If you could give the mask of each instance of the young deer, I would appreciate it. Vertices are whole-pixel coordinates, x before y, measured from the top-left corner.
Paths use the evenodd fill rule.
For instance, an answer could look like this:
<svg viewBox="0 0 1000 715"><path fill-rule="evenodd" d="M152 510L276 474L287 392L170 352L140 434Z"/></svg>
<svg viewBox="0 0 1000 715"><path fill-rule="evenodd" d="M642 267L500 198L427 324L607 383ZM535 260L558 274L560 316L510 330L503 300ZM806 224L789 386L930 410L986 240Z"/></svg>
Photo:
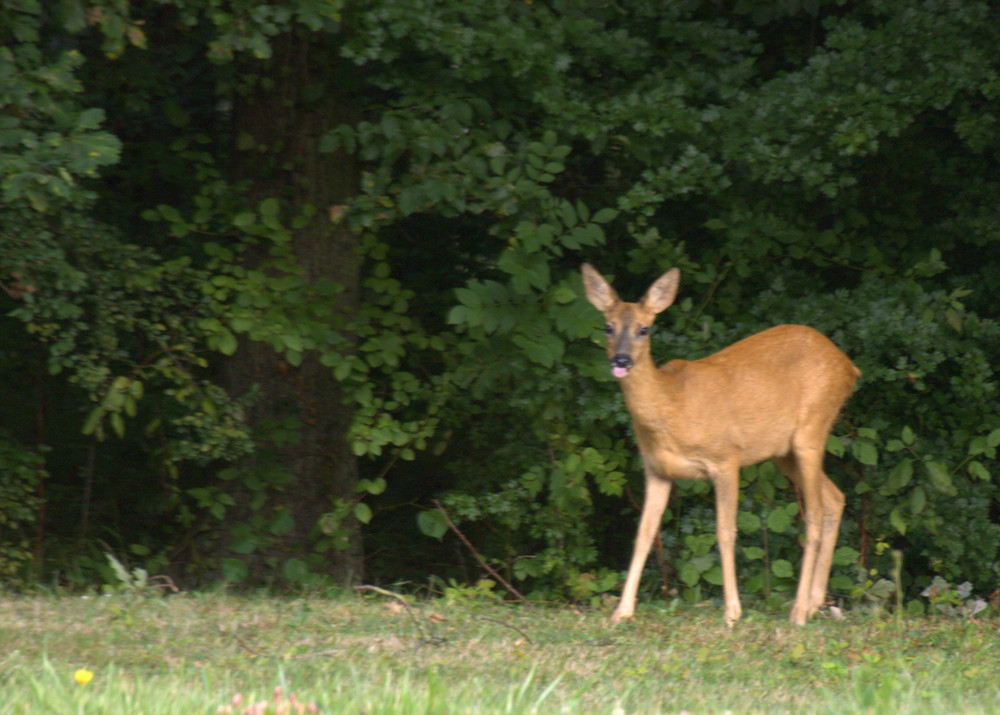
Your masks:
<svg viewBox="0 0 1000 715"><path fill-rule="evenodd" d="M674 360L657 369L650 356L649 331L656 315L674 303L680 272L674 268L655 281L639 303L623 303L608 282L588 263L581 271L587 298L605 317L608 354L613 375L619 379L644 464L646 493L635 545L622 596L611 622L632 617L640 577L675 479L710 479L715 489L718 544L722 563L726 621L731 627L741 614L734 560L740 468L772 459L800 490L804 501L805 541L800 581L790 620L800 626L823 604L844 502L843 494L822 471L826 440L839 411L861 373L841 350L816 330L802 325L780 325L742 340L710 356L694 361Z"/></svg>

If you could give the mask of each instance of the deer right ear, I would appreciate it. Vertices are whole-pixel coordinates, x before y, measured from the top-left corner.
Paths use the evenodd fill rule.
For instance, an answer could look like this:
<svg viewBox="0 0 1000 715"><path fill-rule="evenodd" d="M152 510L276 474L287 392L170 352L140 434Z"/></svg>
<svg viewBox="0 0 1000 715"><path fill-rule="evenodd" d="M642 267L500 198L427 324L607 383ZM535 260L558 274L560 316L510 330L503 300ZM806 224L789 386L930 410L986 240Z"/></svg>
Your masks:
<svg viewBox="0 0 1000 715"><path fill-rule="evenodd" d="M596 269L589 264L583 264L581 270L585 292L590 303L601 312L605 312L619 302L618 295L610 285Z"/></svg>
<svg viewBox="0 0 1000 715"><path fill-rule="evenodd" d="M653 283L641 301L642 305L657 314L669 307L674 301L678 289L680 272L678 268L673 268Z"/></svg>

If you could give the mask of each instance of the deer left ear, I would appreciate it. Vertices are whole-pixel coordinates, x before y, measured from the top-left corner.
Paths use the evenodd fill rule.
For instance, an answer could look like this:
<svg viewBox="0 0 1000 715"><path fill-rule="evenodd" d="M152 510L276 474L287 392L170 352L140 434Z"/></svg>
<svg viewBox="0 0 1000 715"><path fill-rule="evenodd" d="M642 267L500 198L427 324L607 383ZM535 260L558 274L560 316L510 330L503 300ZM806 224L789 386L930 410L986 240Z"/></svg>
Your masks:
<svg viewBox="0 0 1000 715"><path fill-rule="evenodd" d="M641 301L642 306L657 314L669 307L674 301L679 285L680 270L674 267L654 282Z"/></svg>

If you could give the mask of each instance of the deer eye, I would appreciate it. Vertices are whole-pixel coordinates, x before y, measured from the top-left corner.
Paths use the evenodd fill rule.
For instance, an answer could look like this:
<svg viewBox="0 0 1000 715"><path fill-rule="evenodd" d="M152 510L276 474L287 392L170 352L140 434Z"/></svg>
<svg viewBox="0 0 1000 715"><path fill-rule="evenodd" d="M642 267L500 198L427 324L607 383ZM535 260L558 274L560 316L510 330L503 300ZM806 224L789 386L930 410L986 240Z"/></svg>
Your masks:
<svg viewBox="0 0 1000 715"><path fill-rule="evenodd" d="M640 327L638 331L638 336L643 337L644 337L648 336L649 332L649 327Z"/></svg>
<svg viewBox="0 0 1000 715"><path fill-rule="evenodd" d="M612 335L614 331L613 327L609 324L606 324L604 330L605 334L608 335Z"/></svg>

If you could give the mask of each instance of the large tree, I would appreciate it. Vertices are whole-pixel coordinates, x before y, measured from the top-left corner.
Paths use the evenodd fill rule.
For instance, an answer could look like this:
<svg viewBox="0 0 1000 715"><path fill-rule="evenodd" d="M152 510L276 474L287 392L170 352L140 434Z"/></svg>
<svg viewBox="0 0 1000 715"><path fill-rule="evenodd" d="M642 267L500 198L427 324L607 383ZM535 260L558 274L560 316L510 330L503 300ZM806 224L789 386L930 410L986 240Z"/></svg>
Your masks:
<svg viewBox="0 0 1000 715"><path fill-rule="evenodd" d="M357 319L360 288L359 243L357 234L334 219L347 201L360 190L359 175L354 157L344 152L333 154L319 152L322 137L337 126L356 124L361 113L357 85L337 55L335 38L302 29L291 29L272 40L269 58L241 60L236 70L241 85L234 95L232 134L237 138L233 180L246 182L249 205L279 199L283 215L308 215L291 233L289 251L297 275L306 286L329 285L332 290L314 299L332 301L331 328L350 325ZM236 505L227 514L224 524L226 533L257 518L249 489L239 483L279 467L289 477L274 505L288 525L272 531L279 543L255 552L259 558L273 559L283 551L302 556L323 537L319 525L321 517L334 511L336 504L353 501L358 477L356 457L348 441L353 411L338 380L316 350L305 351L300 362L291 364L268 343L246 339L225 363L225 382L231 393L242 394L252 386L260 391L247 417L258 430L261 451L245 467L240 480L234 480ZM360 531L354 518L344 514L345 523L326 554L326 566L319 568L343 584L361 578L363 567ZM282 271L274 265L267 242L252 246L243 257L249 270ZM265 431L294 420L295 436L281 443L270 442ZM258 559L252 572L257 580L267 575Z"/></svg>

